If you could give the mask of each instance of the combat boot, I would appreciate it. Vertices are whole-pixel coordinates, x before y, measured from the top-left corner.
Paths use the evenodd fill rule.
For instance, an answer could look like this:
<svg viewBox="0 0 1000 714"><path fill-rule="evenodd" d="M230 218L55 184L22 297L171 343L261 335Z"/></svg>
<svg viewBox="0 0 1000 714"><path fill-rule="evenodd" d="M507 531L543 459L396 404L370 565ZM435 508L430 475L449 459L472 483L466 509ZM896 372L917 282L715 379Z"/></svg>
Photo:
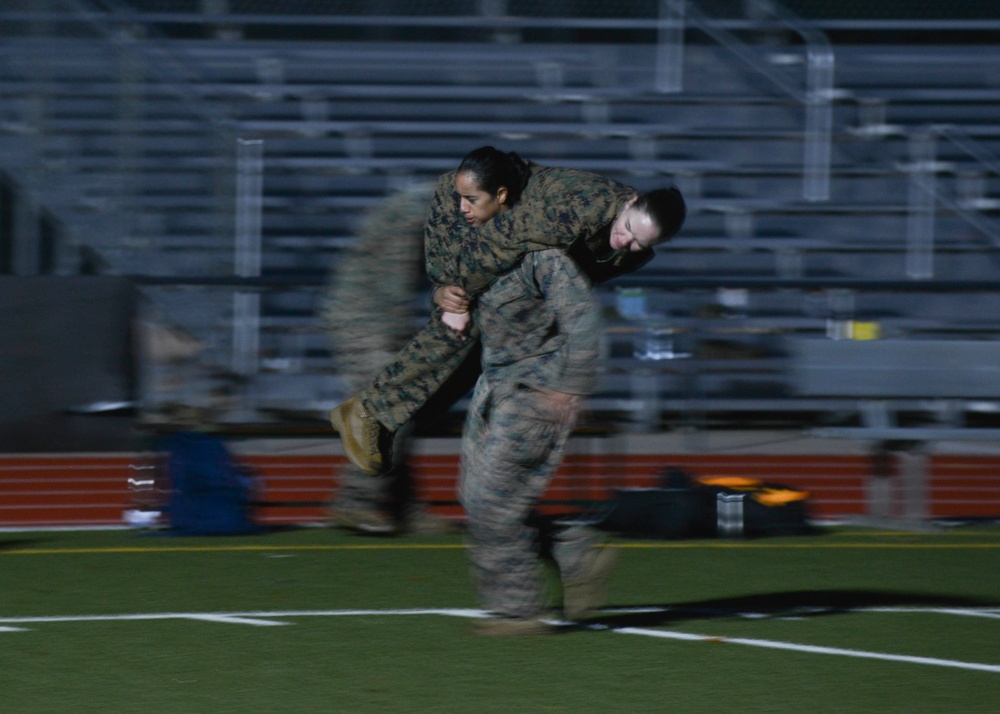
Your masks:
<svg viewBox="0 0 1000 714"><path fill-rule="evenodd" d="M394 522L377 510L360 508L362 509L334 509L331 515L331 526L367 535L394 535L397 531L397 527Z"/></svg>
<svg viewBox="0 0 1000 714"><path fill-rule="evenodd" d="M478 635L485 636L512 637L553 634L557 631L555 626L538 617L515 618L505 617L489 617L473 622L473 632Z"/></svg>
<svg viewBox="0 0 1000 714"><path fill-rule="evenodd" d="M585 557L583 563L573 577L563 579L563 606L564 616L569 620L578 621L588 617L605 602L608 580L618 561L618 551L605 547L592 547Z"/></svg>
<svg viewBox="0 0 1000 714"><path fill-rule="evenodd" d="M392 461L392 434L375 418L367 413L357 397L352 397L329 412L329 421L340 436L345 454L350 461L364 473L371 476L379 475Z"/></svg>
<svg viewBox="0 0 1000 714"><path fill-rule="evenodd" d="M404 534L411 535L454 535L462 532L461 527L455 522L431 512L422 504L414 504L404 516L401 529Z"/></svg>

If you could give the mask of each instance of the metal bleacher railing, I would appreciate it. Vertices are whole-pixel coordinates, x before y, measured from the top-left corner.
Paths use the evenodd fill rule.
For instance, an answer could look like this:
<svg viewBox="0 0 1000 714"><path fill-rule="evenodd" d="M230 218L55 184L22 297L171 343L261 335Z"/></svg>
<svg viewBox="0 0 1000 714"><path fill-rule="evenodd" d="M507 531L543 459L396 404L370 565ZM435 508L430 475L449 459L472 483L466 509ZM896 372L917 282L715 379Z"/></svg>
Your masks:
<svg viewBox="0 0 1000 714"><path fill-rule="evenodd" d="M537 161L602 171L641 188L675 180L689 198L690 218L683 234L645 270L601 294L614 316L608 330L610 374L593 407L656 430L664 418L709 425L733 418L766 421L825 411L834 402L797 395L789 378L787 339L845 337L853 324L876 323L887 336L995 339L1000 326L995 272L998 250L991 195L997 193L996 137L984 129L967 138L959 122L943 130L925 114L893 121L910 107L947 106L948 67L928 48L923 80L892 64L898 47L836 47L823 32L838 23L796 20L773 3L724 4L657 1L645 17L514 17L495 14L496 4L470 2L467 14L350 15L326 14L149 11L155 5L121 0L27 0L0 12L8 33L0 45L3 170L26 202L57 217L64 236L57 273L87 269L132 276L150 298L152 321L182 329L200 345L200 361L149 366L145 407L169 400L204 402L222 388L232 392L225 420L267 420L268 410L298 410L318 415L343 396L315 318L316 297L360 213L399 183L449 170L468 148L491 142ZM927 137L945 139L962 154L942 160L930 151ZM965 88L981 101L999 101L985 82ZM415 33L405 43L376 37L388 27ZM595 40L551 40L544 32L597 35ZM972 44L965 51L991 67L999 63ZM31 235L15 235L16 246L32 245ZM317 40L318 27L337 39ZM28 260L16 272L32 273Z"/></svg>
<svg viewBox="0 0 1000 714"><path fill-rule="evenodd" d="M910 199L908 234L907 273L914 278L928 278L934 275L934 246L936 206L940 202L972 227L996 249L1000 249L1000 225L990 213L995 214L1000 205L1000 200L987 195L987 183L995 184L1000 177L1000 159L961 127L949 125L928 125L911 134ZM938 142L945 142L958 149L965 161L938 162L937 149ZM938 190L938 174L955 177L956 187L949 193Z"/></svg>

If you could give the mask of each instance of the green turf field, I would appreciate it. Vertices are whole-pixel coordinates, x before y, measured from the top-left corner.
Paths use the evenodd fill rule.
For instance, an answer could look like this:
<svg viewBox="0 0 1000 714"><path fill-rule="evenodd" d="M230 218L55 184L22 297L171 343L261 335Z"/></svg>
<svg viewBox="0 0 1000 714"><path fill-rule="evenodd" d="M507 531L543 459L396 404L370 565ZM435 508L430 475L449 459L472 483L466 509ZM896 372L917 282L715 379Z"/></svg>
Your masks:
<svg viewBox="0 0 1000 714"><path fill-rule="evenodd" d="M147 537L131 531L0 532L0 713L31 712L603 712L1000 712L1000 528L966 527L922 534L840 529L815 537L748 541L612 542L623 551L606 613L588 628L567 627L557 636L490 640L470 635L470 620L476 613L460 538L370 539L314 528L242 538Z"/></svg>

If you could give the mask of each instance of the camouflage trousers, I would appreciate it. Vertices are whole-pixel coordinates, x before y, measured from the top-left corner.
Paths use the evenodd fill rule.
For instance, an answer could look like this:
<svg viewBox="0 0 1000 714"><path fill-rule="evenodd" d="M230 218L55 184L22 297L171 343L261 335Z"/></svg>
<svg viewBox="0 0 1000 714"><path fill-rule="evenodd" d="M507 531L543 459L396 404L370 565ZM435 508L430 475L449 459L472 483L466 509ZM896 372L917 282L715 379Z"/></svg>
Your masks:
<svg viewBox="0 0 1000 714"><path fill-rule="evenodd" d="M389 513L396 518L403 518L406 512L415 507L414 503L416 496L414 479L408 464L412 446L411 429L405 424L396 434L393 449L393 461L389 470L375 477L366 474L349 462L341 468L338 475L338 484L332 499L332 504L335 508L346 511L355 510L381 510Z"/></svg>
<svg viewBox="0 0 1000 714"><path fill-rule="evenodd" d="M414 484L407 463L411 451L412 429L405 426L396 432L394 443L392 468L378 477L369 476L349 462L340 468L336 490L332 497L332 505L339 510L385 510L398 517L412 503L414 496ZM351 390L358 390L371 383L376 369L391 360L391 354L383 349L366 349L364 345L359 344L353 349L335 349L333 356L339 371Z"/></svg>
<svg viewBox="0 0 1000 714"><path fill-rule="evenodd" d="M410 420L449 379L478 345L478 330L471 324L467 334L459 334L440 321L440 310L436 308L430 320L397 354L395 358L385 366L359 395L360 401L367 411L390 431L395 431Z"/></svg>
<svg viewBox="0 0 1000 714"><path fill-rule="evenodd" d="M467 514L466 537L473 578L482 605L485 610L509 617L533 617L543 612L546 597L542 577L544 562L538 549L538 532L529 523L538 503L563 457L568 439L576 420L554 411L540 392L521 385L499 384L492 388L484 377L479 379L469 410L462 439L459 499ZM551 556L562 577L572 576L597 540L590 529L570 527L555 533Z"/></svg>

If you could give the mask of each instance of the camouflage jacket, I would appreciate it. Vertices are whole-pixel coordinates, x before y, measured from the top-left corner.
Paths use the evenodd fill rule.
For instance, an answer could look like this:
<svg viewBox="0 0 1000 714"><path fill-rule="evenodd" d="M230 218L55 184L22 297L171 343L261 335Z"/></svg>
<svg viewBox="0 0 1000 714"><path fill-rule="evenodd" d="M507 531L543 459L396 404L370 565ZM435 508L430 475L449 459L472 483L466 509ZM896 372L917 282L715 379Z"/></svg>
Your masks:
<svg viewBox="0 0 1000 714"><path fill-rule="evenodd" d="M365 215L358 228L356 240L335 266L320 304L320 315L325 327L330 331L335 350L395 352L413 332L413 300L423 281L422 235L434 183L427 182L393 193Z"/></svg>
<svg viewBox="0 0 1000 714"><path fill-rule="evenodd" d="M628 199L637 194L633 188L590 172L532 165L528 182L517 205L476 229L469 227L458 209L459 198L453 187L454 171L441 176L432 202L424 236L428 276L437 285L460 285L471 295L477 295L498 276L510 270L524 253L554 247L568 249L593 282L601 282L638 269L653 257L653 251L626 252L612 251L609 245L610 228Z"/></svg>
<svg viewBox="0 0 1000 714"><path fill-rule="evenodd" d="M483 377L491 383L519 384L573 394L590 394L595 389L598 374L600 329L598 304L589 281L572 259L559 249L530 252L515 268L499 278L479 296L474 308L474 317L481 330Z"/></svg>

